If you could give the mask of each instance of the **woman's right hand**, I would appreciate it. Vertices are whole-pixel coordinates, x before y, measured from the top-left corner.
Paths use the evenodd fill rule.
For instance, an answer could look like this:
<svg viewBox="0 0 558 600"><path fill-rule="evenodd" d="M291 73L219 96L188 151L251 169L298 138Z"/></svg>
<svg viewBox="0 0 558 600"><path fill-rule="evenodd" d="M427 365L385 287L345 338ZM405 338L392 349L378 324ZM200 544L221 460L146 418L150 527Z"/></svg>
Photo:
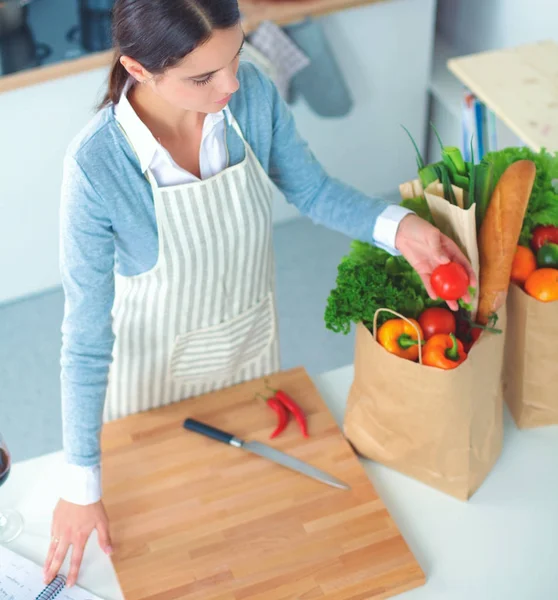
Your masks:
<svg viewBox="0 0 558 600"><path fill-rule="evenodd" d="M44 565L44 578L47 585L57 575L71 545L72 551L70 570L65 584L69 587L76 583L86 543L93 530L97 529L99 545L104 552L110 555L112 551L110 538L108 518L102 501L93 504L85 505L74 504L61 499L55 508L51 529L52 539L47 558Z"/></svg>

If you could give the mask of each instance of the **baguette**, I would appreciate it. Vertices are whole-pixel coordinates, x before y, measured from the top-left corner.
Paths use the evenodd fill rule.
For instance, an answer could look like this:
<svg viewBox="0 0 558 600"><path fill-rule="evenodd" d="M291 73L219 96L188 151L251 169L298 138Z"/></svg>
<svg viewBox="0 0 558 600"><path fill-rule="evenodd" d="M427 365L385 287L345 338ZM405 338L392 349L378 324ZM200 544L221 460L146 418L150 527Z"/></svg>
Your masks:
<svg viewBox="0 0 558 600"><path fill-rule="evenodd" d="M505 302L510 280L512 264L536 174L536 166L532 161L520 160L507 167L496 185L479 232L480 283L478 311L476 320L479 324L486 325L494 314Z"/></svg>

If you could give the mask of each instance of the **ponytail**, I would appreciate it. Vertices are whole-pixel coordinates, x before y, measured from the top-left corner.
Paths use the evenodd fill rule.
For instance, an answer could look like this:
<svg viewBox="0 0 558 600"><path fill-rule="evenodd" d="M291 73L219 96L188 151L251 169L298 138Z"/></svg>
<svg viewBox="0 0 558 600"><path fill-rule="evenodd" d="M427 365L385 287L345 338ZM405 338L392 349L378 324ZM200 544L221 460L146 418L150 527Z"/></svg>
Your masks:
<svg viewBox="0 0 558 600"><path fill-rule="evenodd" d="M115 52L108 79L108 89L102 101L98 107L99 110L107 106L112 103L116 105L119 101L127 81L130 76L120 61L121 55L119 52Z"/></svg>

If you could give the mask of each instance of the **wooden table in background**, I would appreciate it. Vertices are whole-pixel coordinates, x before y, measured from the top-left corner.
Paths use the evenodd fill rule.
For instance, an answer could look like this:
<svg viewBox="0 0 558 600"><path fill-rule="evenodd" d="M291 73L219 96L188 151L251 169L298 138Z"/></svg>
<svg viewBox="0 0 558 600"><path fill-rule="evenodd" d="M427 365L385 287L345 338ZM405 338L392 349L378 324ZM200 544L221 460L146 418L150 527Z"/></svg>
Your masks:
<svg viewBox="0 0 558 600"><path fill-rule="evenodd" d="M542 148L552 151L558 151L558 43L551 41L543 42L456 58L448 61L448 67L460 81L503 121L522 141L537 152Z"/></svg>

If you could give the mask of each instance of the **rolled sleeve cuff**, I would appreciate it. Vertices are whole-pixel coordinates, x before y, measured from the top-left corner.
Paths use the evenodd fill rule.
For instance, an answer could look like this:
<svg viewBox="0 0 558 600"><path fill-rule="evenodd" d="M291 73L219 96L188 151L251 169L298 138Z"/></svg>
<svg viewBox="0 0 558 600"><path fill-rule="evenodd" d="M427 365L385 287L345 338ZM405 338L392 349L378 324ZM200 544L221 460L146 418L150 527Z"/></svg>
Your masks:
<svg viewBox="0 0 558 600"><path fill-rule="evenodd" d="M84 505L92 504L98 502L101 498L101 472L100 465L92 466L82 466L66 463L64 466L64 470L61 487L61 491L60 495L62 499L75 504Z"/></svg>
<svg viewBox="0 0 558 600"><path fill-rule="evenodd" d="M414 214L413 211L395 204L385 208L377 218L374 227L373 236L374 242L376 246L385 250L394 256L402 254L396 249L395 244L396 236L400 222L406 216L410 214Z"/></svg>

